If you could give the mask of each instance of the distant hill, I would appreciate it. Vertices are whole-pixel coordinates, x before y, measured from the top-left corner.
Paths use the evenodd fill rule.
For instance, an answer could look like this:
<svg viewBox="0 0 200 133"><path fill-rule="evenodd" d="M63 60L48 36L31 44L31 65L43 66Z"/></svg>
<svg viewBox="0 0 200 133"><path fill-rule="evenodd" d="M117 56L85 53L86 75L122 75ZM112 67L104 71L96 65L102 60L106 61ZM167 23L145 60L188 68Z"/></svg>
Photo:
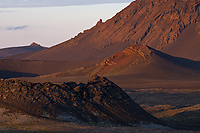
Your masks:
<svg viewBox="0 0 200 133"><path fill-rule="evenodd" d="M200 0L138 0L133 2L127 7L117 14L112 18L104 23L101 19L94 27L79 34L74 38L55 46L45 50L27 54L23 55L10 57L10 59L35 60L46 60L75 61L86 60L103 59L116 53L117 52L122 51L129 46L133 44L137 44L146 45L158 50L160 50L166 47L170 44L176 45L175 41L176 42L179 38L185 29L191 25L193 25L197 31L199 26L200 18ZM194 47L189 51L196 50L200 50L200 47ZM191 45L187 42L181 42L186 46ZM191 56L185 56L181 54L179 55L186 58ZM200 60L199 55L194 59ZM200 37L197 36L196 40L199 41ZM177 48L177 52L182 49Z"/></svg>
<svg viewBox="0 0 200 133"><path fill-rule="evenodd" d="M31 52L42 50L46 49L46 47L44 47L34 42L29 46L16 47L12 47L8 48L0 49L0 58L1 58L14 55L26 53Z"/></svg>

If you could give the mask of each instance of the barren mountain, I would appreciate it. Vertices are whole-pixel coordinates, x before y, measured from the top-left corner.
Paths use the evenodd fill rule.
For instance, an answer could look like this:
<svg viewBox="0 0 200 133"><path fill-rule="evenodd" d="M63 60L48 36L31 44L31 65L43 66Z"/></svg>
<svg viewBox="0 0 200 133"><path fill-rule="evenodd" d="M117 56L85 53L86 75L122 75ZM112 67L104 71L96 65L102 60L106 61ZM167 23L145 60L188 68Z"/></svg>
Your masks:
<svg viewBox="0 0 200 133"><path fill-rule="evenodd" d="M42 50L46 49L46 47L42 47L42 46L34 42L29 46L17 47L12 47L8 48L0 49L0 58L1 58L13 55L21 54L31 52Z"/></svg>
<svg viewBox="0 0 200 133"><path fill-rule="evenodd" d="M144 78L161 78L170 79L199 78L200 70L200 62L178 57L174 57L156 50L152 48L147 46L142 46L137 44L128 47L124 51L117 53L112 56L108 57L102 62L92 66L86 67L77 68L73 70L69 70L64 72L55 73L50 75L42 76L45 77L58 77L75 76L73 75L79 76L95 74L104 75L119 75L118 78L122 75L128 75L126 79L130 79L130 81L133 77Z"/></svg>
<svg viewBox="0 0 200 133"><path fill-rule="evenodd" d="M129 46L133 44L138 44L147 45L159 50L170 44L175 42L186 28L192 24L195 26L199 26L200 16L199 18L200 10L200 0L138 0L133 2L127 7L120 12L116 14L113 18L105 22L99 21L94 27L79 34L74 38L55 46L45 50L29 54L17 56L9 57L13 59L38 60L74 60L78 61L83 60L99 59L103 59L116 53L123 50ZM200 40L199 36L197 39Z"/></svg>
<svg viewBox="0 0 200 133"><path fill-rule="evenodd" d="M103 78L95 75L91 77L91 79L87 84L71 82L59 84L53 84L49 82L43 83L33 83L25 81L19 80L0 80L0 85L2 89L0 91L0 103L9 105L10 107L15 108L29 114L36 116L48 118L55 119L63 121L71 121L78 122L82 121L84 122L100 124L104 123L128 125L133 124L147 123L162 124L159 120L151 115L145 111L126 94L122 89L112 82L106 78Z"/></svg>

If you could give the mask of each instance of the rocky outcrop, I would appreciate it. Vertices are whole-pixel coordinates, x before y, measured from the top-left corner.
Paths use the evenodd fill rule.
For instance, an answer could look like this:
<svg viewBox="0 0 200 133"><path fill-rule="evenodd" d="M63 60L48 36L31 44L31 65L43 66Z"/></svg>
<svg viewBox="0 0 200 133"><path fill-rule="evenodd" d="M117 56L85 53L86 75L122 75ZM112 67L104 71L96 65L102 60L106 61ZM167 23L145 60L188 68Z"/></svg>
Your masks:
<svg viewBox="0 0 200 133"><path fill-rule="evenodd" d="M136 44L130 46L123 51L115 54L114 55L107 58L101 63L100 64L94 72L94 73L104 75L109 75L118 74L124 70L131 68L131 67L145 62L151 59L151 50L146 46L144 46Z"/></svg>
<svg viewBox="0 0 200 133"><path fill-rule="evenodd" d="M67 121L82 121L92 123L97 123L107 122L117 124L122 124L126 125L138 123L155 123L159 124L160 121L146 112L136 103L119 87L115 84L104 77L100 77L96 75L91 77L91 79L87 84L71 82L59 84L53 84L48 82L44 83L33 83L25 81L19 80L0 80L0 101L25 112L36 116Z"/></svg>

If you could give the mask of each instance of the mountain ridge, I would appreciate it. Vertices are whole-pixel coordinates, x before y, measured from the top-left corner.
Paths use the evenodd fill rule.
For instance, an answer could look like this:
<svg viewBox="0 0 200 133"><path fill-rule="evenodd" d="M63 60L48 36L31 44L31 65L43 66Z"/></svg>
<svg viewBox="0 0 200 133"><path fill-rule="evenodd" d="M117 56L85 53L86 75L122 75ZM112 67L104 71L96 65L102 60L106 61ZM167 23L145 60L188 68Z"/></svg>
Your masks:
<svg viewBox="0 0 200 133"><path fill-rule="evenodd" d="M33 53L24 57L22 56L12 57L13 59L34 60L62 60L75 61L86 60L103 59L107 57L112 55L117 52L122 51L130 45L135 44L147 45L156 49L159 50L171 43L175 42L180 35L187 26L191 24L195 24L199 25L200 19L200 2L197 0L190 1L186 0L146 0L145 2L141 0L138 0L133 2L127 7L110 19L105 22L99 23L95 26L90 29L78 34L76 37L43 51Z"/></svg>

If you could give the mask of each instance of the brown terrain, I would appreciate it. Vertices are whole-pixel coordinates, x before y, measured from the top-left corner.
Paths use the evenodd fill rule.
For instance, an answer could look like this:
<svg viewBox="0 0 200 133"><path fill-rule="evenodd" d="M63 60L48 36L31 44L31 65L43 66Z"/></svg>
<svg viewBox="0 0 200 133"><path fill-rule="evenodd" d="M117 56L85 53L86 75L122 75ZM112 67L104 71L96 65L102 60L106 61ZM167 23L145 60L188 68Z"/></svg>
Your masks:
<svg viewBox="0 0 200 133"><path fill-rule="evenodd" d="M0 92L0 130L23 131L41 131L98 132L182 132L198 132L200 128L200 56L199 52L200 48L200 0L136 0L127 7L110 19L105 22L99 21L94 27L79 34L74 38L60 44L44 50L8 56L0 59L0 77L3 78L0 82L1 89ZM97 74L108 78L104 78L97 76L93 76L89 82L89 76ZM160 125L166 125L169 127L164 127Z"/></svg>

